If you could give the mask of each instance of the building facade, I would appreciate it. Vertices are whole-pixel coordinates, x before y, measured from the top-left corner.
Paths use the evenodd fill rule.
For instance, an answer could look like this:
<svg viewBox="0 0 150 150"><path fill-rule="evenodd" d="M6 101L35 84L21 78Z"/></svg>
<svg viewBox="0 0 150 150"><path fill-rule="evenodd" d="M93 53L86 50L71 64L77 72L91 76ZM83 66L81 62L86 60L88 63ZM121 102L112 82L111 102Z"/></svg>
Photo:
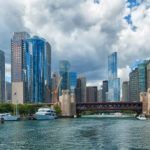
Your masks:
<svg viewBox="0 0 150 150"><path fill-rule="evenodd" d="M132 72L130 72L129 77L129 97L130 101L140 101L139 88L139 73L138 68L134 68L136 69L132 70Z"/></svg>
<svg viewBox="0 0 150 150"><path fill-rule="evenodd" d="M69 72L69 85L71 92L75 92L75 90L77 83L77 73L75 72Z"/></svg>
<svg viewBox="0 0 150 150"><path fill-rule="evenodd" d="M76 102L86 102L86 78L84 77L79 77L77 80L77 84L75 90L75 96Z"/></svg>
<svg viewBox="0 0 150 150"><path fill-rule="evenodd" d="M25 60L24 41L26 39L30 37L30 35L26 32L14 32L13 36L11 40L11 74L12 90L12 102L15 103L18 101L18 96L21 101L21 103L24 103L24 87L23 75L24 73L23 64ZM23 91L20 90L22 90L23 88ZM21 87L18 87L19 86Z"/></svg>
<svg viewBox="0 0 150 150"><path fill-rule="evenodd" d="M124 81L122 84L122 101L129 101L129 81Z"/></svg>
<svg viewBox="0 0 150 150"><path fill-rule="evenodd" d="M62 90L65 90L70 89L69 82L69 75L70 65L69 61L65 60L61 60L59 63L59 73L62 79L59 92L59 95L62 95Z"/></svg>
<svg viewBox="0 0 150 150"><path fill-rule="evenodd" d="M6 102L5 101L5 57L4 52L0 50L0 103Z"/></svg>
<svg viewBox="0 0 150 150"><path fill-rule="evenodd" d="M12 91L11 87L11 83L6 81L5 90L5 97L6 103L11 103L11 98L12 100L11 95L12 97L12 92L10 91Z"/></svg>
<svg viewBox="0 0 150 150"><path fill-rule="evenodd" d="M117 52L112 53L109 57L108 55L108 101L120 101L120 78L117 77Z"/></svg>
<svg viewBox="0 0 150 150"><path fill-rule="evenodd" d="M89 86L87 87L86 88L86 102L97 102L97 95L98 95L97 91L97 87L95 86Z"/></svg>
<svg viewBox="0 0 150 150"><path fill-rule="evenodd" d="M139 63L138 68L139 82L139 92L147 92L147 66L149 61L146 60L144 61L140 64Z"/></svg>
<svg viewBox="0 0 150 150"><path fill-rule="evenodd" d="M105 102L109 99L106 98L108 98L107 96L108 90L108 80L104 80L106 81L103 81L102 88L102 101Z"/></svg>
<svg viewBox="0 0 150 150"><path fill-rule="evenodd" d="M26 39L25 42L24 50L25 52L25 63L23 64L24 68L22 69L24 69L25 93L25 101L31 103L47 103L51 102L50 97L50 91L51 73L51 48L48 42L47 42L43 39L36 36L32 37L34 38Z"/></svg>

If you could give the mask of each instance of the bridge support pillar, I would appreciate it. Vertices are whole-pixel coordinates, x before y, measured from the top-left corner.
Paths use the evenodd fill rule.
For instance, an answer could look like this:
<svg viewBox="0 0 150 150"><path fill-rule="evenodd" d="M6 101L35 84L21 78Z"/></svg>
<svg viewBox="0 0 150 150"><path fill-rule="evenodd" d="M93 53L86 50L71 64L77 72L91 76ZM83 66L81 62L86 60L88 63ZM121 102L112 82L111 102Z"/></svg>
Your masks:
<svg viewBox="0 0 150 150"><path fill-rule="evenodd" d="M62 96L59 97L59 98L61 105L62 116L65 117L72 117L76 116L76 108L75 97L74 93L70 93L70 91L68 90L63 90L62 92Z"/></svg>

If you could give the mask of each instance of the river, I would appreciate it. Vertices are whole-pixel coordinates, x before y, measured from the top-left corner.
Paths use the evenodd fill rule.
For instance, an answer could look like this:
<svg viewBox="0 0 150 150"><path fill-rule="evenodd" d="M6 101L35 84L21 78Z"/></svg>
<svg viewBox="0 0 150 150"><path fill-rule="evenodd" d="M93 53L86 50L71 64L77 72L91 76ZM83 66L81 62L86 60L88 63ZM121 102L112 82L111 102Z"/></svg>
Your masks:
<svg viewBox="0 0 150 150"><path fill-rule="evenodd" d="M5 122L4 124L0 124L0 150L150 150L150 120L144 121L133 119L116 119L80 118L74 119L60 119L49 121L31 121L9 122Z"/></svg>

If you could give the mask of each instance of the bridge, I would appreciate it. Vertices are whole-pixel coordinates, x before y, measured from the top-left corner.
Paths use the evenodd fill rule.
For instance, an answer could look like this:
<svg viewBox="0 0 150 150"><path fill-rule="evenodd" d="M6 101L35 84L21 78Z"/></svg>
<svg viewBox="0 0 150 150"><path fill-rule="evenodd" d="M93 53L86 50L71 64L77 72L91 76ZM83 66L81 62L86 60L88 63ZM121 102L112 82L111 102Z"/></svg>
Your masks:
<svg viewBox="0 0 150 150"><path fill-rule="evenodd" d="M138 114L142 113L142 102L96 102L92 103L77 103L76 106L76 111L77 115L78 115L83 112L88 111L94 111L109 112L114 112L126 110L127 111L133 111L137 113Z"/></svg>

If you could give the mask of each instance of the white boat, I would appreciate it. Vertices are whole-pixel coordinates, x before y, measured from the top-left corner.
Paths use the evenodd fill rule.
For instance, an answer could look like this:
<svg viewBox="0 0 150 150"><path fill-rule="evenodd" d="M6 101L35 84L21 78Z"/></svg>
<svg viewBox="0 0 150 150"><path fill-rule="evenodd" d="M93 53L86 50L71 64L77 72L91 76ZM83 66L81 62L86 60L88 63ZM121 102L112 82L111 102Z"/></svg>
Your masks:
<svg viewBox="0 0 150 150"><path fill-rule="evenodd" d="M0 118L3 118L5 122L6 121L15 121L19 120L20 117L18 116L14 116L9 113L2 113L1 115L0 113Z"/></svg>
<svg viewBox="0 0 150 150"><path fill-rule="evenodd" d="M103 113L98 116L101 118L122 118L123 116L123 114L118 112L116 113L111 113L107 114Z"/></svg>
<svg viewBox="0 0 150 150"><path fill-rule="evenodd" d="M147 120L145 116L144 115L140 115L136 117L137 119L142 120Z"/></svg>
<svg viewBox="0 0 150 150"><path fill-rule="evenodd" d="M35 113L34 118L38 120L49 120L56 119L57 118L56 114L54 110L50 108L40 108L39 107L38 112Z"/></svg>

